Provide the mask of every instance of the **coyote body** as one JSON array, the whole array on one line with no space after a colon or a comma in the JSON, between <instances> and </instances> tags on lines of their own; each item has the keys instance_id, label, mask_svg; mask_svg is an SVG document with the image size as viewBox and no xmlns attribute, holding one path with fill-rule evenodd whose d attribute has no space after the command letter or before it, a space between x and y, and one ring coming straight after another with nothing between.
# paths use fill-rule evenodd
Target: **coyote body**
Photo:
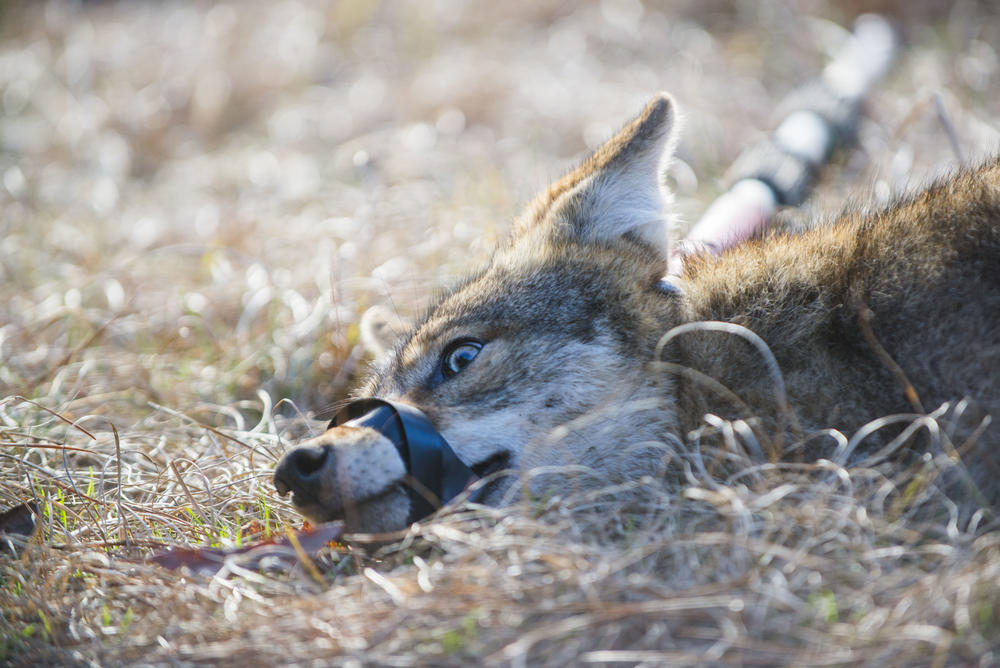
<instances>
[{"instance_id":1,"label":"coyote body","mask_svg":"<svg viewBox=\"0 0 1000 668\"><path fill-rule=\"evenodd\" d=\"M660 178L671 153L675 112L669 96L661 95L584 164L545 191L527 210L489 262L445 296L377 362L357 395L402 401L423 410L463 461L485 475L502 468L521 471L525 485L513 485L514 476L494 476L483 499L499 505L526 488L539 495L566 487L597 488L654 474L677 475L687 433L703 424L705 414L748 419L763 443L798 444L811 456L830 456L833 440L809 436L832 427L848 436L873 419L891 414L927 412L970 397L986 415L1000 412L1000 162L963 172L877 213L855 212L801 234L774 234L733 247L719 256L693 256L671 286L660 281L666 267L670 201ZM337 426L303 446L329 450L315 473L324 480L317 493L294 502L314 522L344 517L351 529L374 532L402 528L408 512L404 467L393 447L369 430ZM976 442L995 467L998 430L987 427Z\"/></svg>"}]
</instances>

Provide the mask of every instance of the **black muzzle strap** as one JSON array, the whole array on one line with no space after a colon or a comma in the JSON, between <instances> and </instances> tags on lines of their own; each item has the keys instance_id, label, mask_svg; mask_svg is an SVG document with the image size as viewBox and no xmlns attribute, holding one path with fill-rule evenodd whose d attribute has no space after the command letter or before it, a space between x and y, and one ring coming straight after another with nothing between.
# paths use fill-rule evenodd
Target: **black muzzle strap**
<instances>
[{"instance_id":1,"label":"black muzzle strap","mask_svg":"<svg viewBox=\"0 0 1000 668\"><path fill-rule=\"evenodd\" d=\"M353 426L366 427L376 430L394 444L410 475L439 500L442 505L457 497L478 476L460 460L447 442L423 413L411 406L382 399L373 398L353 401L342 409L331 422L330 426ZM424 491L410 484L408 490L411 503L409 522L417 521L431 514L437 509Z\"/></svg>"}]
</instances>

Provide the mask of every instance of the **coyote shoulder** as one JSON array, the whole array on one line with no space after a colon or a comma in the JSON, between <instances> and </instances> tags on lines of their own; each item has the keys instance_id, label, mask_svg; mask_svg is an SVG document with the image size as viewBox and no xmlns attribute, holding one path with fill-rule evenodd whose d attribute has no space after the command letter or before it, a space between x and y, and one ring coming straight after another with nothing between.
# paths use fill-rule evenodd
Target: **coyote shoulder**
<instances>
[{"instance_id":1,"label":"coyote shoulder","mask_svg":"<svg viewBox=\"0 0 1000 668\"><path fill-rule=\"evenodd\" d=\"M830 456L832 439L809 438L817 430L833 428L848 436L874 419L894 413L924 413L971 398L978 405L976 441L961 456L979 458L980 484L987 497L997 492L998 430L979 418L1000 412L1000 161L966 169L876 213L856 211L800 234L773 233L714 256L691 256L670 290L663 285L671 204L661 178L672 151L676 113L671 99L662 93L600 150L533 201L487 263L441 298L421 322L401 332L374 319L368 323L389 352L379 358L356 396L376 397L418 408L464 464L481 476L500 469L546 472L523 478L539 494L548 486L598 487L656 473L674 474L688 433L702 424L705 414L747 419L774 458L793 443L812 456ZM285 455L274 478L280 492L294 491L296 506L314 522L345 518L351 528L373 532L401 528L410 516L407 465L389 438L366 426L337 426ZM518 488L509 476L492 476L479 499L493 505L515 497ZM865 442L882 443L899 433L883 429Z\"/></svg>"}]
</instances>

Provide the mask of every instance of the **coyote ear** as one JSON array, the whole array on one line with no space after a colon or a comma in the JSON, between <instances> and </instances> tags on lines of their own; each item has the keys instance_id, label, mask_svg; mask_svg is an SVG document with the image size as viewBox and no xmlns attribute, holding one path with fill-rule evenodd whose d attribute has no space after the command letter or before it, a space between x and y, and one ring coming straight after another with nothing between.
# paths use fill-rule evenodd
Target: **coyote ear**
<instances>
[{"instance_id":1,"label":"coyote ear","mask_svg":"<svg viewBox=\"0 0 1000 668\"><path fill-rule=\"evenodd\" d=\"M676 115L671 97L661 92L649 102L640 115L609 140L578 168L553 185L534 202L518 223L518 231L524 231L538 224L548 224L564 230L567 224L573 235L584 240L608 240L630 233L665 253L669 223L667 210L671 199L663 184L663 175L673 152Z\"/></svg>"},{"instance_id":2,"label":"coyote ear","mask_svg":"<svg viewBox=\"0 0 1000 668\"><path fill-rule=\"evenodd\" d=\"M385 307L376 305L368 308L362 316L360 324L360 334L362 344L368 352L377 358L382 356L393 349L398 342L412 329L412 324L392 310Z\"/></svg>"}]
</instances>

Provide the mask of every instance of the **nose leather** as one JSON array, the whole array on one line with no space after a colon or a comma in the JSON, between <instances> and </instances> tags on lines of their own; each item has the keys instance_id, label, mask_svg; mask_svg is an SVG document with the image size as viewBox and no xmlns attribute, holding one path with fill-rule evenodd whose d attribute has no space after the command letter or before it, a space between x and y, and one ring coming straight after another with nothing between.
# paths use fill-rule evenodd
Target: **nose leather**
<instances>
[{"instance_id":1,"label":"nose leather","mask_svg":"<svg viewBox=\"0 0 1000 668\"><path fill-rule=\"evenodd\" d=\"M322 481L322 469L328 457L331 446L327 445L302 446L290 452L280 462L273 475L273 482L278 492L283 495L292 491L304 498L317 498Z\"/></svg>"},{"instance_id":2,"label":"nose leather","mask_svg":"<svg viewBox=\"0 0 1000 668\"><path fill-rule=\"evenodd\" d=\"M478 479L477 475L462 461L426 416L413 406L381 399L373 398L353 401L341 410L330 423L330 427L348 425L375 429L394 444L411 477L416 480L442 504L449 502L464 490L470 482ZM409 484L408 493L411 503L409 522L414 522L432 513L437 508L424 491Z\"/></svg>"}]
</instances>

